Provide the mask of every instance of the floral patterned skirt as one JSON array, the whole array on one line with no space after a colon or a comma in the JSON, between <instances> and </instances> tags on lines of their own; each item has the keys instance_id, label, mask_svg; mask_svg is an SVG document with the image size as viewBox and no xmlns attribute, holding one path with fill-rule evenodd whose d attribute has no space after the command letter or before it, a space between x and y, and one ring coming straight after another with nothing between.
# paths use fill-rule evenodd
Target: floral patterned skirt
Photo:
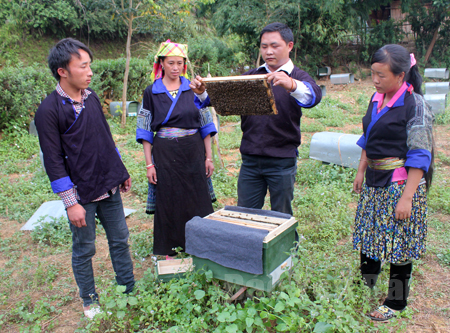
<instances>
[{"instance_id":1,"label":"floral patterned skirt","mask_svg":"<svg viewBox=\"0 0 450 333\"><path fill-rule=\"evenodd\" d=\"M395 207L403 192L405 185L395 182L387 187L368 187L365 183L363 186L357 209L355 220L355 228L353 236L353 247L373 259L393 263L397 263L413 259L418 259L426 252L427 218L427 196L425 184L420 184L413 197L411 217L403 220L395 220Z\"/></svg>"}]
</instances>

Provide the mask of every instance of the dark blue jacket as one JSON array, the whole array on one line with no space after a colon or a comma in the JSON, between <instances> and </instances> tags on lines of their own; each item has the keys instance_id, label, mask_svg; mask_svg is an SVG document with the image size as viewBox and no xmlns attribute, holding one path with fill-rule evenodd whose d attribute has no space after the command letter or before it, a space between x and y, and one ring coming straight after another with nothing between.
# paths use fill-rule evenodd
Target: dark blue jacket
<instances>
[{"instance_id":1,"label":"dark blue jacket","mask_svg":"<svg viewBox=\"0 0 450 333\"><path fill-rule=\"evenodd\" d=\"M39 136L40 145L43 153L45 167L54 193L65 191L75 186L80 197L80 203L85 204L99 197L128 179L129 175L117 152L108 124L103 113L99 98L90 88L92 92L85 101L84 108L77 117L73 106L70 100L59 95L55 89L40 105L35 116L35 121Z\"/></svg>"},{"instance_id":2,"label":"dark blue jacket","mask_svg":"<svg viewBox=\"0 0 450 333\"><path fill-rule=\"evenodd\" d=\"M310 108L316 105L320 102L322 96L320 87L315 82L306 72L295 66L290 75L294 79L301 81L312 91L313 98L310 104L306 105L302 105L281 86L272 86L274 96L278 113L277 115L267 115L245 116L241 116L241 127L243 134L240 149L242 154L267 156L281 158L297 157L297 147L301 144L300 119L302 115L302 107ZM247 72L244 75L266 74L268 73L264 66Z\"/></svg>"}]
</instances>

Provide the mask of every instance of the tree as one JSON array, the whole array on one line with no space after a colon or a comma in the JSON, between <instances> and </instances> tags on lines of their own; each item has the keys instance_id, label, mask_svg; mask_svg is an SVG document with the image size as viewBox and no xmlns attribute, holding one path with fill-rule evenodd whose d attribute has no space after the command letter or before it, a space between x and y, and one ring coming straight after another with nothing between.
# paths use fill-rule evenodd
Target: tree
<instances>
[{"instance_id":1,"label":"tree","mask_svg":"<svg viewBox=\"0 0 450 333\"><path fill-rule=\"evenodd\" d=\"M131 56L131 38L134 31L146 33L151 33L153 29L152 23L155 23L156 20L163 20L160 26L170 25L173 20L179 20L183 21L183 17L188 16L198 3L210 3L214 0L176 0L172 1L158 0L128 0L128 4L125 0L111 0L111 9L118 18L124 22L128 29L126 47L126 65L124 79L122 98L122 127L126 122L126 110L127 88L129 69L129 63Z\"/></svg>"},{"instance_id":2,"label":"tree","mask_svg":"<svg viewBox=\"0 0 450 333\"><path fill-rule=\"evenodd\" d=\"M256 56L259 44L259 33L265 25L278 21L286 24L293 30L294 38L293 60L297 63L304 63L303 67L308 66L312 67L320 65L322 57L331 53L335 44L341 43L348 38L348 32L351 31L353 18L349 13L350 5L354 2L349 0L304 0L300 2L296 0L219 0L212 6L213 16L213 22L217 30L223 35L232 33L237 34L243 38L248 48L248 52Z\"/></svg>"},{"instance_id":3,"label":"tree","mask_svg":"<svg viewBox=\"0 0 450 333\"><path fill-rule=\"evenodd\" d=\"M407 1L402 1L402 11L408 13L406 18L411 25L411 28L416 36L416 47L419 54L424 55L424 66L429 60L433 50L438 42L439 52L435 52L440 56L436 60L437 64L443 62L450 66L450 51L449 47L450 41L450 0L436 0L432 1L418 0L411 0Z\"/></svg>"},{"instance_id":4,"label":"tree","mask_svg":"<svg viewBox=\"0 0 450 333\"><path fill-rule=\"evenodd\" d=\"M135 21L152 15L158 8L158 7L153 0L128 0L128 4L125 0L111 0L111 8L114 13L113 18L117 15L118 19L122 20L127 27L126 56L126 62L122 94L122 114L121 123L125 127L127 114L126 110L127 94L127 88L130 65L129 67L131 56L131 39L133 32L137 29L134 25Z\"/></svg>"}]
</instances>

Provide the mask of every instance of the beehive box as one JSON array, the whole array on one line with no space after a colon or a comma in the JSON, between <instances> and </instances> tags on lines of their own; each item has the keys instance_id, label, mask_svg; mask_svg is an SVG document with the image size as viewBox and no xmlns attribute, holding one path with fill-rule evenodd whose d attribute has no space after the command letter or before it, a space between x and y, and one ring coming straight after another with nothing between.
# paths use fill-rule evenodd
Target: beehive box
<instances>
[{"instance_id":1,"label":"beehive box","mask_svg":"<svg viewBox=\"0 0 450 333\"><path fill-rule=\"evenodd\" d=\"M271 85L265 80L266 75L244 75L238 76L207 78L202 79L207 89L212 105L218 114L223 116L234 115L264 115L277 114L276 105Z\"/></svg>"},{"instance_id":2,"label":"beehive box","mask_svg":"<svg viewBox=\"0 0 450 333\"><path fill-rule=\"evenodd\" d=\"M325 163L331 163L347 167L358 169L361 153L361 148L355 143L360 139L360 135L330 132L318 132L311 137L309 158L321 161Z\"/></svg>"},{"instance_id":3,"label":"beehive box","mask_svg":"<svg viewBox=\"0 0 450 333\"><path fill-rule=\"evenodd\" d=\"M192 258L186 258L182 259L161 260L157 262L157 271L158 279L164 282L166 282L174 278L179 278L183 277L185 273L193 269L193 263Z\"/></svg>"},{"instance_id":4,"label":"beehive box","mask_svg":"<svg viewBox=\"0 0 450 333\"><path fill-rule=\"evenodd\" d=\"M193 263L196 269L212 270L214 278L260 290L266 291L270 291L278 284L281 274L292 267L292 260L290 253L295 244L295 230L298 224L294 217L286 218L274 217L265 215L268 211L256 209L252 209L252 214L247 213L249 209L244 209L244 212L240 211L240 207L226 207L205 217L205 219L209 219L256 228L265 229L269 231L263 241L263 255L262 259L263 265L263 274L252 274L235 269L225 267L213 261L193 256Z\"/></svg>"}]
</instances>

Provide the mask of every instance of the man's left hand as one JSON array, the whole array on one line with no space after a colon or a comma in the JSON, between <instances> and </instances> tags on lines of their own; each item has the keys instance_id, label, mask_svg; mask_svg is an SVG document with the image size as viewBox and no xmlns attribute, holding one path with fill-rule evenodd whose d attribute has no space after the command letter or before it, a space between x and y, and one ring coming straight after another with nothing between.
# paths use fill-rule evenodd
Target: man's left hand
<instances>
[{"instance_id":1,"label":"man's left hand","mask_svg":"<svg viewBox=\"0 0 450 333\"><path fill-rule=\"evenodd\" d=\"M129 191L131 188L131 177L127 179L124 183L120 185L120 191L121 193L125 193Z\"/></svg>"},{"instance_id":2,"label":"man's left hand","mask_svg":"<svg viewBox=\"0 0 450 333\"><path fill-rule=\"evenodd\" d=\"M289 92L290 92L294 91L297 87L295 80L291 79L286 73L282 71L277 71L279 72L273 72L266 75L268 82L273 84L275 86L280 86L284 88Z\"/></svg>"}]
</instances>

